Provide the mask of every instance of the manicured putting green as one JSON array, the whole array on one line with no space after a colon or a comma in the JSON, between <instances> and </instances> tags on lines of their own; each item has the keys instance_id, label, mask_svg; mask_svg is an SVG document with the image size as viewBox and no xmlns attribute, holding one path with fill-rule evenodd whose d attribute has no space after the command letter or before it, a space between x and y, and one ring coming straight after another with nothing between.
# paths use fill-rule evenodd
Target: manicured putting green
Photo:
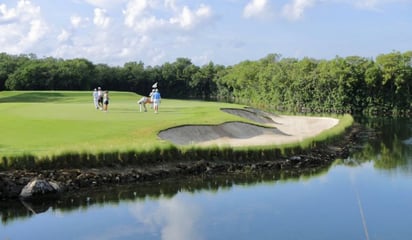
<instances>
[{"instance_id":1,"label":"manicured putting green","mask_svg":"<svg viewBox=\"0 0 412 240\"><path fill-rule=\"evenodd\" d=\"M157 115L148 106L148 112L139 112L138 100L142 96L129 92L110 92L109 112L104 112L95 109L93 103L92 92L82 91L2 91L0 95L0 156L8 156L30 154L41 156L60 154L66 152L88 152L93 153L110 151L139 150L149 150L169 146L169 143L158 138L157 133L161 130L176 126L187 124L218 124L226 121L245 120L235 116L219 111L223 107L241 108L245 106L233 104L212 102L168 99L163 99Z\"/></svg>"}]
</instances>

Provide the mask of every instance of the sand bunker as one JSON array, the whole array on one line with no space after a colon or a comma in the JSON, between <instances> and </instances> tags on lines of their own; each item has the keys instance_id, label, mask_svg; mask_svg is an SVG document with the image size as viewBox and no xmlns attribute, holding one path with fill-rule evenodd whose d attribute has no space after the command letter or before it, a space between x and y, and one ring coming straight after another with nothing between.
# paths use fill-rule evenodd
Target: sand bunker
<instances>
[{"instance_id":1,"label":"sand bunker","mask_svg":"<svg viewBox=\"0 0 412 240\"><path fill-rule=\"evenodd\" d=\"M169 141L177 145L188 145L193 144L203 146L217 145L218 146L249 146L274 145L301 141L306 138L315 136L323 131L336 125L339 120L334 118L274 115L252 108L238 109L226 108L221 110L225 112L239 116L265 126L261 126L237 121L224 123L217 125L188 125L171 128L160 132L158 136L162 139Z\"/></svg>"}]
</instances>

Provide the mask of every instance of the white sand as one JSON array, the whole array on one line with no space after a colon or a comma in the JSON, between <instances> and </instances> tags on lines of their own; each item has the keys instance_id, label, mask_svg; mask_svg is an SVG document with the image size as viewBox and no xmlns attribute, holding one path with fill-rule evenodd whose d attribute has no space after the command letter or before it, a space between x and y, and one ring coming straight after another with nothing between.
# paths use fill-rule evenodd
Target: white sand
<instances>
[{"instance_id":1,"label":"white sand","mask_svg":"<svg viewBox=\"0 0 412 240\"><path fill-rule=\"evenodd\" d=\"M191 125L178 127L166 130L159 133L159 137L172 142L177 145L185 145L194 144L204 146L209 146L213 145L222 146L257 146L282 144L301 141L309 137L315 136L337 124L339 120L334 118L297 116L273 115L253 109L222 109L223 111L243 117L256 122L265 126L264 127L242 122L230 122L219 125L209 126L211 125Z\"/></svg>"}]
</instances>

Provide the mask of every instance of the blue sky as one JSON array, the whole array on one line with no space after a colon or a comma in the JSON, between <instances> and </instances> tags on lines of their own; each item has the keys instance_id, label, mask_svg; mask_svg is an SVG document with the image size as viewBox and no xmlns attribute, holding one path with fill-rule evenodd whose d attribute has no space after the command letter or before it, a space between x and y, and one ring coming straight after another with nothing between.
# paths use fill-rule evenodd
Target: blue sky
<instances>
[{"instance_id":1,"label":"blue sky","mask_svg":"<svg viewBox=\"0 0 412 240\"><path fill-rule=\"evenodd\" d=\"M113 66L122 66L125 62L142 61L147 67L175 61L179 57L190 58L194 64L201 66L211 61L216 64L233 65L245 60L257 60L271 53L277 53L283 57L329 59L336 57L359 56L371 58L394 51L406 52L412 49L412 0L207 0L37 0L1 0L0 5L0 52L11 54L33 53L40 57L51 57L67 59L78 58L86 58L96 64L103 63Z\"/></svg>"}]
</instances>

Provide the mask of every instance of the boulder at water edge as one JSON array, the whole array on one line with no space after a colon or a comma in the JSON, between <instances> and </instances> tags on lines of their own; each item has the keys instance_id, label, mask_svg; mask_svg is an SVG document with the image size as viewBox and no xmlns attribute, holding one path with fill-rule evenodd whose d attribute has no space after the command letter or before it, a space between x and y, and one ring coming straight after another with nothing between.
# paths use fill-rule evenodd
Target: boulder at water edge
<instances>
[{"instance_id":1,"label":"boulder at water edge","mask_svg":"<svg viewBox=\"0 0 412 240\"><path fill-rule=\"evenodd\" d=\"M22 190L20 194L20 197L24 199L30 198L45 197L51 197L56 195L60 193L61 189L58 183L51 181L49 181L42 179L35 178L30 181Z\"/></svg>"}]
</instances>

